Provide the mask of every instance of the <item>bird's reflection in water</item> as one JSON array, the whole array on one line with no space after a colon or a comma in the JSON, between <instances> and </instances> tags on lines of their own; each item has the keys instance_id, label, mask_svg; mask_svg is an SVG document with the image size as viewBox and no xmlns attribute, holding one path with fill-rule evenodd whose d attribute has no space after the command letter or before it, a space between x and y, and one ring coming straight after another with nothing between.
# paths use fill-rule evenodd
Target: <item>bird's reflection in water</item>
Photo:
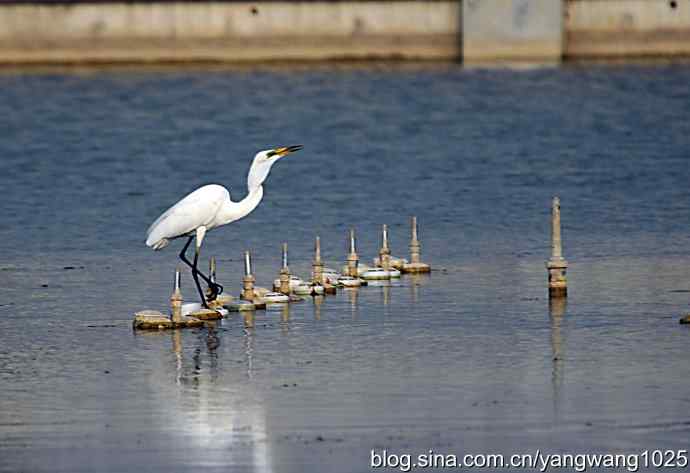
<instances>
[{"instance_id":1,"label":"bird's reflection in water","mask_svg":"<svg viewBox=\"0 0 690 473\"><path fill-rule=\"evenodd\" d=\"M152 370L151 377L152 389L159 397L159 404L167 406L175 415L162 416L161 429L170 433L172 444L186 450L192 445L199 461L214 465L225 464L232 465L227 471L233 471L233 465L250 465L253 472L275 472L270 444L267 440L267 427L264 403L258 398L249 403L238 393L226 390L227 397L219 397L216 377L218 357L223 353L219 350L223 334L220 322L207 323L205 328L190 330L174 330L169 333L157 332L157 336L170 336L174 366L168 363L165 367L175 370L175 384L180 388L171 390L171 381L160 376L169 372L165 370ZM252 378L254 344L253 313L244 313L245 319L249 319L250 328L244 328L244 348L247 377ZM190 357L190 345L185 352L184 342L194 345L194 350Z\"/></svg>"},{"instance_id":2,"label":"bird's reflection in water","mask_svg":"<svg viewBox=\"0 0 690 473\"><path fill-rule=\"evenodd\" d=\"M216 350L220 345L220 339L217 333L218 325L216 321L208 321L207 324L206 345L209 356L213 359L217 359L217 354Z\"/></svg>"},{"instance_id":3,"label":"bird's reflection in water","mask_svg":"<svg viewBox=\"0 0 690 473\"><path fill-rule=\"evenodd\" d=\"M560 395L563 382L563 365L562 340L561 325L567 309L567 298L549 298L549 310L551 329L552 367L552 378L554 411L554 416L558 418L560 402Z\"/></svg>"},{"instance_id":4,"label":"bird's reflection in water","mask_svg":"<svg viewBox=\"0 0 690 473\"><path fill-rule=\"evenodd\" d=\"M322 306L324 300L324 296L322 296L316 295L318 296L313 296L313 304L314 316L315 320L320 320L321 318L321 304Z\"/></svg>"},{"instance_id":5,"label":"bird's reflection in water","mask_svg":"<svg viewBox=\"0 0 690 473\"><path fill-rule=\"evenodd\" d=\"M217 321L210 321L206 323L207 327L205 341L207 349L207 353L209 358L209 371L211 381L216 381L218 376L218 349L220 345L220 338L218 337L217 326Z\"/></svg>"},{"instance_id":6,"label":"bird's reflection in water","mask_svg":"<svg viewBox=\"0 0 690 473\"><path fill-rule=\"evenodd\" d=\"M217 380L218 374L218 357L217 350L220 345L220 339L217 332L217 323L213 321L206 322L206 328L197 332L197 344L192 357L194 369L190 378L185 377L184 368L183 330L173 330L171 333L172 349L175 359L175 384L180 385L184 382L192 381L192 384L198 384L199 376L204 369L204 365L203 346L206 345L206 352L208 356L208 374L211 381Z\"/></svg>"}]
</instances>

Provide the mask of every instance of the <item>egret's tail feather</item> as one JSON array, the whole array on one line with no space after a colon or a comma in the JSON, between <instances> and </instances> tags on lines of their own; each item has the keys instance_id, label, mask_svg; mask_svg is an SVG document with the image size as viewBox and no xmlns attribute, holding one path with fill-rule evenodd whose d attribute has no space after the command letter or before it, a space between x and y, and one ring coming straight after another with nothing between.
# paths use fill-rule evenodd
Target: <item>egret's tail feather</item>
<instances>
[{"instance_id":1,"label":"egret's tail feather","mask_svg":"<svg viewBox=\"0 0 690 473\"><path fill-rule=\"evenodd\" d=\"M162 249L166 247L170 242L167 238L163 238L155 242L151 242L147 241L147 246L151 247L152 249L157 251Z\"/></svg>"}]
</instances>

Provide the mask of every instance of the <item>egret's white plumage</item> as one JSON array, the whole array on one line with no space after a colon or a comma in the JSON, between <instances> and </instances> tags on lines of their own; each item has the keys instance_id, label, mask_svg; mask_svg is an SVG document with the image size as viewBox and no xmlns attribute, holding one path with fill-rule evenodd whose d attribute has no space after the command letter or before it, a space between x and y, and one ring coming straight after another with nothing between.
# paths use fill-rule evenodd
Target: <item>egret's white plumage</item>
<instances>
[{"instance_id":1,"label":"egret's white plumage","mask_svg":"<svg viewBox=\"0 0 690 473\"><path fill-rule=\"evenodd\" d=\"M239 202L233 202L230 197L230 192L223 186L216 184L206 185L195 190L160 215L147 230L146 244L155 250L159 250L167 246L170 240L179 237L197 235L196 247L199 248L207 231L240 219L252 212L259 204L263 196L263 183L267 177L273 164L282 157L301 148L296 146L258 152L254 159L248 175L248 195Z\"/></svg>"},{"instance_id":2,"label":"egret's white plumage","mask_svg":"<svg viewBox=\"0 0 690 473\"><path fill-rule=\"evenodd\" d=\"M170 239L193 234L198 229L203 227L206 231L242 218L251 212L259 203L263 194L262 187L250 192L240 203L231 201L229 191L221 185L215 184L210 184L197 189L188 195L164 212L148 229L146 244L156 250L162 249L168 244Z\"/></svg>"},{"instance_id":3,"label":"egret's white plumage","mask_svg":"<svg viewBox=\"0 0 690 473\"><path fill-rule=\"evenodd\" d=\"M207 232L215 228L243 218L257 207L263 196L263 183L267 177L272 166L278 159L302 148L301 144L262 151L256 154L249 171L247 181L248 195L239 202L233 202L230 197L230 193L225 187L215 184L206 185L195 190L160 215L147 230L146 245L157 251L167 246L172 239L183 237L190 237L187 243L180 254L180 258L192 268L192 273L204 307L207 304L197 278L200 275L208 284L213 293L209 301L222 291L222 286L213 282L199 271L197 267L200 247ZM192 237L196 238L196 250L193 264L186 258L185 254Z\"/></svg>"}]
</instances>

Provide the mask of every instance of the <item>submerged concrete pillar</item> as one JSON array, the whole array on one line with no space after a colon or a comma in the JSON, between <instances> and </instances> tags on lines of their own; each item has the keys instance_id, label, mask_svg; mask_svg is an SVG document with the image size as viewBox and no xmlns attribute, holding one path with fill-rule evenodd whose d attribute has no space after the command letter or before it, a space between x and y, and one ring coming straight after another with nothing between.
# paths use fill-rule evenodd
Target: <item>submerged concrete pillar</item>
<instances>
[{"instance_id":1,"label":"submerged concrete pillar","mask_svg":"<svg viewBox=\"0 0 690 473\"><path fill-rule=\"evenodd\" d=\"M505 60L510 61L536 61L559 62L563 53L563 0L462 0L462 27L463 61L467 63Z\"/></svg>"},{"instance_id":2,"label":"submerged concrete pillar","mask_svg":"<svg viewBox=\"0 0 690 473\"><path fill-rule=\"evenodd\" d=\"M312 283L322 285L323 283L323 268L324 266L321 257L320 237L316 235L315 244L315 256L312 265Z\"/></svg>"},{"instance_id":3,"label":"submerged concrete pillar","mask_svg":"<svg viewBox=\"0 0 690 473\"><path fill-rule=\"evenodd\" d=\"M382 245L379 251L379 261L382 268L388 272L391 268L391 260L390 251L388 239L388 232L387 225L383 223L382 228Z\"/></svg>"},{"instance_id":4,"label":"submerged concrete pillar","mask_svg":"<svg viewBox=\"0 0 690 473\"><path fill-rule=\"evenodd\" d=\"M352 227L349 234L349 252L347 258L347 275L353 277L358 277L358 264L359 259L356 250L356 246L355 231Z\"/></svg>"},{"instance_id":5,"label":"submerged concrete pillar","mask_svg":"<svg viewBox=\"0 0 690 473\"><path fill-rule=\"evenodd\" d=\"M173 291L170 298L171 314L171 319L173 323L181 323L183 319L182 314L182 304L183 300L180 289L181 283L181 270L179 266L175 270L174 285Z\"/></svg>"},{"instance_id":6,"label":"submerged concrete pillar","mask_svg":"<svg viewBox=\"0 0 690 473\"><path fill-rule=\"evenodd\" d=\"M421 262L420 254L421 246L418 239L417 230L417 220L415 215L411 219L411 239L409 248L410 250L410 263L417 264Z\"/></svg>"},{"instance_id":7,"label":"submerged concrete pillar","mask_svg":"<svg viewBox=\"0 0 690 473\"><path fill-rule=\"evenodd\" d=\"M212 256L209 261L209 278L211 282L215 283L216 281L216 260L214 256Z\"/></svg>"},{"instance_id":8,"label":"submerged concrete pillar","mask_svg":"<svg viewBox=\"0 0 690 473\"><path fill-rule=\"evenodd\" d=\"M567 287L566 270L568 266L567 261L563 258L562 251L561 225L560 212L560 198L554 197L552 201L551 229L552 243L552 251L551 258L547 261L546 265L548 273L549 297L567 297Z\"/></svg>"},{"instance_id":9,"label":"submerged concrete pillar","mask_svg":"<svg viewBox=\"0 0 690 473\"><path fill-rule=\"evenodd\" d=\"M209 279L212 283L216 284L216 260L214 256L212 256L209 261ZM213 295L213 291L210 285L207 285L206 296L207 301Z\"/></svg>"},{"instance_id":10,"label":"submerged concrete pillar","mask_svg":"<svg viewBox=\"0 0 690 473\"><path fill-rule=\"evenodd\" d=\"M255 296L254 291L254 285L255 279L252 273L251 260L251 256L250 251L245 251L244 259L245 267L245 274L243 278L243 290L241 296L242 300L253 301Z\"/></svg>"},{"instance_id":11,"label":"submerged concrete pillar","mask_svg":"<svg viewBox=\"0 0 690 473\"><path fill-rule=\"evenodd\" d=\"M418 238L418 229L416 216L411 217L411 238L409 247L410 251L410 263L403 265L401 271L407 273L427 273L431 271L431 265L421 262L421 245Z\"/></svg>"},{"instance_id":12,"label":"submerged concrete pillar","mask_svg":"<svg viewBox=\"0 0 690 473\"><path fill-rule=\"evenodd\" d=\"M280 273L279 279L280 283L279 292L286 295L290 295L290 280L291 274L288 265L288 246L286 242L282 246L282 267Z\"/></svg>"}]
</instances>

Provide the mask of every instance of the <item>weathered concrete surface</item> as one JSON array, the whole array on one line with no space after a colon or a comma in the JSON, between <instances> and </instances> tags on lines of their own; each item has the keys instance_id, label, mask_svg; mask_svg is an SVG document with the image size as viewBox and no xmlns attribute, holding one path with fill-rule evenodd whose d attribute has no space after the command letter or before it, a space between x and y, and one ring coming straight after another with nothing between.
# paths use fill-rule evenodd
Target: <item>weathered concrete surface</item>
<instances>
[{"instance_id":1,"label":"weathered concrete surface","mask_svg":"<svg viewBox=\"0 0 690 473\"><path fill-rule=\"evenodd\" d=\"M598 58L690 55L690 0L569 0L566 4L566 15L565 19L566 39L564 51L565 56L571 58Z\"/></svg>"},{"instance_id":2,"label":"weathered concrete surface","mask_svg":"<svg viewBox=\"0 0 690 473\"><path fill-rule=\"evenodd\" d=\"M407 263L402 266L402 268L399 268L402 273L427 273L431 272L431 268L429 264L423 263Z\"/></svg>"},{"instance_id":3,"label":"weathered concrete surface","mask_svg":"<svg viewBox=\"0 0 690 473\"><path fill-rule=\"evenodd\" d=\"M211 2L175 3L124 3L57 5L0 5L0 63L133 62L206 61L317 60L340 58L370 58L449 59L459 57L459 1L421 1L322 2L217 3Z\"/></svg>"},{"instance_id":4,"label":"weathered concrete surface","mask_svg":"<svg viewBox=\"0 0 690 473\"><path fill-rule=\"evenodd\" d=\"M462 0L462 26L463 60L468 63L502 60L559 61L562 55L563 40L563 9L562 2L558 0Z\"/></svg>"},{"instance_id":5,"label":"weathered concrete surface","mask_svg":"<svg viewBox=\"0 0 690 473\"><path fill-rule=\"evenodd\" d=\"M223 307L224 305L232 303L234 299L231 295L221 294L214 300L207 303L210 309L218 309Z\"/></svg>"},{"instance_id":6,"label":"weathered concrete surface","mask_svg":"<svg viewBox=\"0 0 690 473\"><path fill-rule=\"evenodd\" d=\"M200 320L217 320L223 318L222 314L216 310L202 308L197 311L192 312L189 316Z\"/></svg>"},{"instance_id":7,"label":"weathered concrete surface","mask_svg":"<svg viewBox=\"0 0 690 473\"><path fill-rule=\"evenodd\" d=\"M196 327L203 325L203 321L192 317L182 316L179 321L174 321L169 317L158 311L150 310L135 312L133 323L133 328L139 330L150 330L173 329Z\"/></svg>"}]
</instances>

